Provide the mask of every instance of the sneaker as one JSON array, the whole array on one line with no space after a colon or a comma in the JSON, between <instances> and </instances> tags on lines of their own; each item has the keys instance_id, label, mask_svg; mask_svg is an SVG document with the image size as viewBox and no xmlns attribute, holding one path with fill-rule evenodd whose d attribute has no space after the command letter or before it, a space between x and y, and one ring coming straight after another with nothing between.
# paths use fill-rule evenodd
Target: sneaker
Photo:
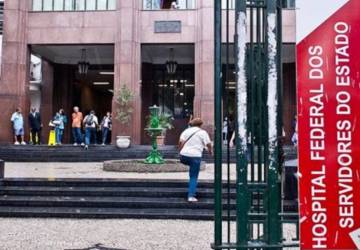
<instances>
[{"instance_id":1,"label":"sneaker","mask_svg":"<svg viewBox=\"0 0 360 250\"><path fill-rule=\"evenodd\" d=\"M84 148L86 150L88 150L88 145L85 145Z\"/></svg>"},{"instance_id":2,"label":"sneaker","mask_svg":"<svg viewBox=\"0 0 360 250\"><path fill-rule=\"evenodd\" d=\"M78 146L78 144L76 143L74 143L73 146Z\"/></svg>"},{"instance_id":3,"label":"sneaker","mask_svg":"<svg viewBox=\"0 0 360 250\"><path fill-rule=\"evenodd\" d=\"M81 143L81 146L85 146L85 144L83 143Z\"/></svg>"},{"instance_id":4,"label":"sneaker","mask_svg":"<svg viewBox=\"0 0 360 250\"><path fill-rule=\"evenodd\" d=\"M22 140L21 145L25 145L27 144L23 141Z\"/></svg>"},{"instance_id":5,"label":"sneaker","mask_svg":"<svg viewBox=\"0 0 360 250\"><path fill-rule=\"evenodd\" d=\"M193 197L189 197L188 200L188 202L196 202L199 200L197 198Z\"/></svg>"},{"instance_id":6,"label":"sneaker","mask_svg":"<svg viewBox=\"0 0 360 250\"><path fill-rule=\"evenodd\" d=\"M13 144L15 145L19 145L21 144L17 141Z\"/></svg>"},{"instance_id":7,"label":"sneaker","mask_svg":"<svg viewBox=\"0 0 360 250\"><path fill-rule=\"evenodd\" d=\"M103 146L105 146L105 143L100 144Z\"/></svg>"}]
</instances>

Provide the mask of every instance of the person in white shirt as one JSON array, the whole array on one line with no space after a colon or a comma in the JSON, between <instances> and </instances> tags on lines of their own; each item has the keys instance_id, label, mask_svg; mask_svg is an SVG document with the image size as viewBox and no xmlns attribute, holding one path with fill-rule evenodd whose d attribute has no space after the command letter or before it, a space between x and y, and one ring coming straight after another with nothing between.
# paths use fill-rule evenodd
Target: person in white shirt
<instances>
[{"instance_id":1,"label":"person in white shirt","mask_svg":"<svg viewBox=\"0 0 360 250\"><path fill-rule=\"evenodd\" d=\"M17 108L15 112L13 113L11 117L11 121L13 126L15 143L13 144L17 145L22 144L22 145L26 145L25 141L24 140L24 120L21 112L21 108ZM19 136L21 139L21 141L19 143L18 138Z\"/></svg>"},{"instance_id":2,"label":"person in white shirt","mask_svg":"<svg viewBox=\"0 0 360 250\"><path fill-rule=\"evenodd\" d=\"M106 143L108 134L111 129L112 121L111 113L109 112L107 112L106 116L104 116L101 123L102 137L102 145L104 146Z\"/></svg>"},{"instance_id":3,"label":"person in white shirt","mask_svg":"<svg viewBox=\"0 0 360 250\"><path fill-rule=\"evenodd\" d=\"M84 118L83 122L85 127L85 149L88 149L89 144L90 145L91 138L93 135L94 139L94 144L98 143L97 142L96 135L98 125L98 119L96 116L94 111L93 110Z\"/></svg>"},{"instance_id":4,"label":"person in white shirt","mask_svg":"<svg viewBox=\"0 0 360 250\"><path fill-rule=\"evenodd\" d=\"M203 121L199 118L194 118L189 124L191 127L188 128L181 134L179 142L180 155L180 159L181 163L189 166L189 177L188 202L197 202L196 195L197 182L200 169L203 152L204 149L207 149L212 156L213 153L212 143L207 132L201 128Z\"/></svg>"}]
</instances>

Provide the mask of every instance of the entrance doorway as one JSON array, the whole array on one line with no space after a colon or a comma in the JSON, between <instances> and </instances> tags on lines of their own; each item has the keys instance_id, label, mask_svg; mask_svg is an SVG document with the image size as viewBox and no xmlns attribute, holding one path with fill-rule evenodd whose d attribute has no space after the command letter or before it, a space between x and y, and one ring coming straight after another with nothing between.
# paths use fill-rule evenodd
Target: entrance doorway
<instances>
[{"instance_id":1,"label":"entrance doorway","mask_svg":"<svg viewBox=\"0 0 360 250\"><path fill-rule=\"evenodd\" d=\"M40 111L42 115L44 126L43 141L45 140L49 130L47 124L59 109L64 109L67 117L69 121L66 126L64 133L63 143L72 143L71 128L71 115L74 106L78 106L85 116L92 110L94 110L100 122L102 118L108 111L111 112L114 83L114 45L33 45L31 49L33 53L42 59L42 75L40 100L36 100L40 105ZM101 143L101 135L99 130L96 143ZM108 135L107 142L110 143L111 135ZM80 69L79 64L83 67Z\"/></svg>"},{"instance_id":2,"label":"entrance doorway","mask_svg":"<svg viewBox=\"0 0 360 250\"><path fill-rule=\"evenodd\" d=\"M149 106L156 105L160 107L161 112L170 114L174 117L173 124L174 128L166 132L165 141L165 145L173 145L177 144L180 133L186 128L190 117L193 112L193 104L195 92L194 63L194 45L190 44L184 45L142 45L142 107L143 113L142 122L143 128L145 128L149 112L148 109ZM143 130L142 137L142 144L149 144L150 139Z\"/></svg>"}]
</instances>

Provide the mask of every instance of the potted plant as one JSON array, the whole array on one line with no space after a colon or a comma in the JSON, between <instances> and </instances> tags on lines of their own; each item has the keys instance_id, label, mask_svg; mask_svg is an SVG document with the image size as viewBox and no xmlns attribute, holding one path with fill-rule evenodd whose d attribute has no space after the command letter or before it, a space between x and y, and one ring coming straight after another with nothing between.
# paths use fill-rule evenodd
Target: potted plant
<instances>
[{"instance_id":1,"label":"potted plant","mask_svg":"<svg viewBox=\"0 0 360 250\"><path fill-rule=\"evenodd\" d=\"M164 142L165 142L166 131L174 128L173 123L172 125L174 118L173 120L173 116L170 114L165 112L161 112L159 115L159 127L163 129L162 130L161 135L157 136L156 141L157 139L157 145L161 146L165 144ZM149 128L150 126L149 124L150 120L149 118L148 121L147 127Z\"/></svg>"},{"instance_id":2,"label":"potted plant","mask_svg":"<svg viewBox=\"0 0 360 250\"><path fill-rule=\"evenodd\" d=\"M116 94L115 101L118 105L115 118L125 127L125 125L127 125L126 127L130 127L131 116L133 112L134 111L133 106L134 93L125 85L124 84ZM117 147L122 148L127 148L129 147L131 143L131 139L129 135L118 135L117 138L116 143Z\"/></svg>"}]
</instances>

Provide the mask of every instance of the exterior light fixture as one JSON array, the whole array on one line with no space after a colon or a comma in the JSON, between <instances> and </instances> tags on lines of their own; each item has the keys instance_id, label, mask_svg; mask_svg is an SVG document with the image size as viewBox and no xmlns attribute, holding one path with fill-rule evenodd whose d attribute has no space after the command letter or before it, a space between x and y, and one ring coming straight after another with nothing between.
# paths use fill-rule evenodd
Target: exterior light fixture
<instances>
[{"instance_id":1,"label":"exterior light fixture","mask_svg":"<svg viewBox=\"0 0 360 250\"><path fill-rule=\"evenodd\" d=\"M170 60L166 61L166 69L168 74L171 75L175 74L177 69L178 64L174 59L174 48L170 48L169 53L169 59Z\"/></svg>"},{"instance_id":2,"label":"exterior light fixture","mask_svg":"<svg viewBox=\"0 0 360 250\"><path fill-rule=\"evenodd\" d=\"M110 85L110 83L108 82L93 82L93 85Z\"/></svg>"},{"instance_id":3,"label":"exterior light fixture","mask_svg":"<svg viewBox=\"0 0 360 250\"><path fill-rule=\"evenodd\" d=\"M101 72L98 74L103 75L114 75L114 72L110 72L104 71L106 72Z\"/></svg>"},{"instance_id":4,"label":"exterior light fixture","mask_svg":"<svg viewBox=\"0 0 360 250\"><path fill-rule=\"evenodd\" d=\"M86 75L88 72L88 68L89 70L90 63L86 61L86 49L82 49L81 52L81 61L78 62L78 70L79 74L84 75Z\"/></svg>"}]
</instances>

